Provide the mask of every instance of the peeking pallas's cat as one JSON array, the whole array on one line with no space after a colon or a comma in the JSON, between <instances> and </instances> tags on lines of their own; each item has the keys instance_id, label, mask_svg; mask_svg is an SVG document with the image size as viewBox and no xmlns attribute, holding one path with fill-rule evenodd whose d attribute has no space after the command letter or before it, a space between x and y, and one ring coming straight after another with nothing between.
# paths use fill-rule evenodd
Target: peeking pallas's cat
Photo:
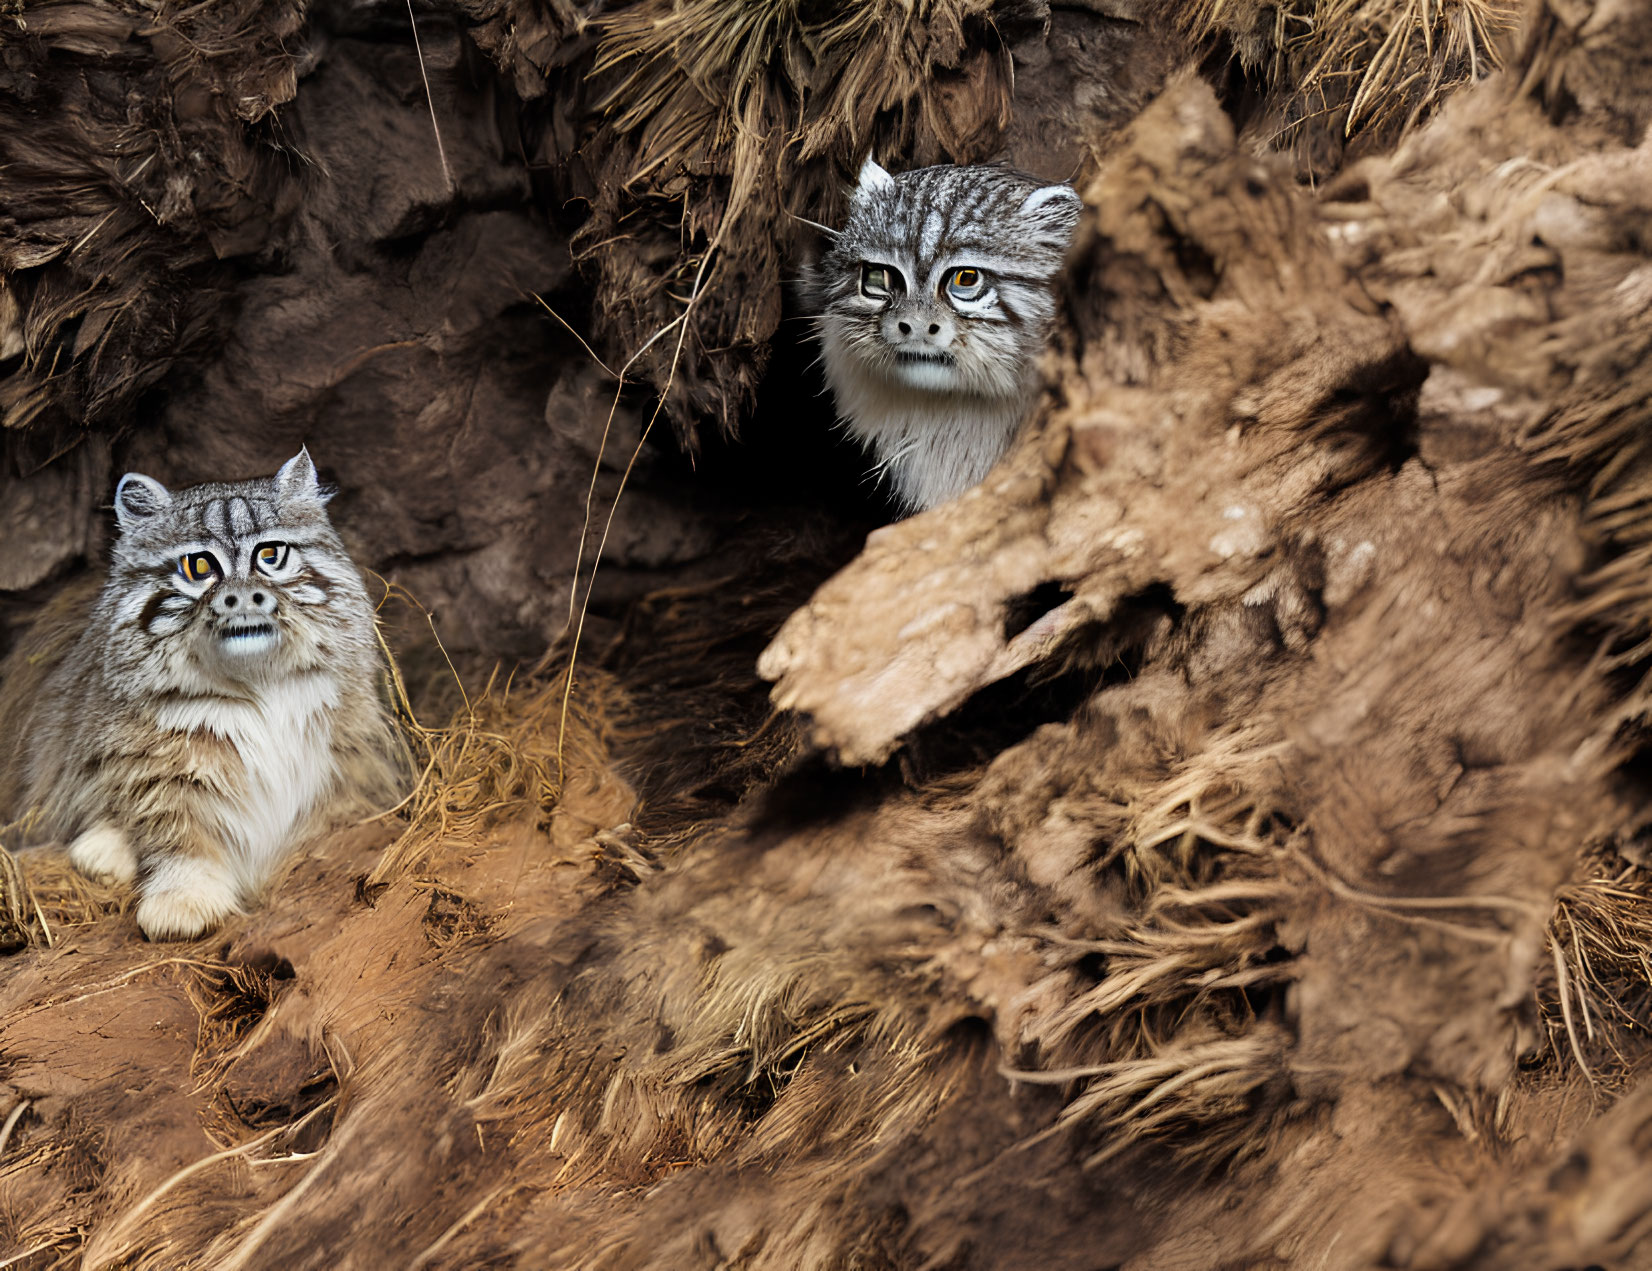
<instances>
[{"instance_id":1,"label":"peeking pallas's cat","mask_svg":"<svg viewBox=\"0 0 1652 1271\"><path fill-rule=\"evenodd\" d=\"M9 660L3 688L10 764L0 763L0 797L10 792L13 817L27 814L30 838L70 843L70 860L83 872L137 886L137 923L150 938L194 938L251 902L297 841L330 818L392 801L405 773L401 741L380 697L381 666L371 602L325 511L326 497L306 450L270 478L172 491L142 474L123 476L114 495L119 531L107 580L92 606L44 620ZM30 678L39 682L25 702L13 698Z\"/></svg>"},{"instance_id":2,"label":"peeking pallas's cat","mask_svg":"<svg viewBox=\"0 0 1652 1271\"><path fill-rule=\"evenodd\" d=\"M1038 392L1037 362L1055 309L1054 284L1080 210L1076 191L996 166L935 166L893 175L868 158L854 190L846 223L805 279L805 295L817 321L827 382L846 430L871 452L907 511L924 510L976 484L1008 449Z\"/></svg>"}]
</instances>

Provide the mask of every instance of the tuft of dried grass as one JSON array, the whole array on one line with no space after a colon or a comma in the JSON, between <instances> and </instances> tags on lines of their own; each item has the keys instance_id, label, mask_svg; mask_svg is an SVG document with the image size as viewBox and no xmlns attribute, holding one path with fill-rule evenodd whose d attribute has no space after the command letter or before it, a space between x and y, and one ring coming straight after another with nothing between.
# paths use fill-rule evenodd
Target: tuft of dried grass
<instances>
[{"instance_id":1,"label":"tuft of dried grass","mask_svg":"<svg viewBox=\"0 0 1652 1271\"><path fill-rule=\"evenodd\" d=\"M1548 926L1547 937L1555 968L1554 982L1539 989L1538 1001L1554 1053L1563 1060L1568 1056L1600 1086L1621 1089L1635 1073L1629 1056L1642 1048L1631 1036L1652 1031L1652 871L1627 865L1608 875L1603 871L1561 890Z\"/></svg>"},{"instance_id":2,"label":"tuft of dried grass","mask_svg":"<svg viewBox=\"0 0 1652 1271\"><path fill-rule=\"evenodd\" d=\"M740 153L741 147L764 139L760 124L787 123L783 143L805 161L829 153L844 139L852 145L871 144L876 116L915 102L925 114L936 110L932 71L957 63L976 36L994 28L996 20L1024 18L1017 5L994 0L944 0L918 7L895 0L861 0L825 7L792 0L724 0L698 5L650 0L606 17L594 73L616 72L618 81L604 104L620 133L640 133L643 145L629 180L640 183L658 171L680 168L710 152L733 151L736 164L730 206L737 209L755 190L757 153ZM924 122L958 147L968 139L950 135L966 119L933 113ZM1007 120L1009 100L995 97L991 103L1000 128Z\"/></svg>"},{"instance_id":3,"label":"tuft of dried grass","mask_svg":"<svg viewBox=\"0 0 1652 1271\"><path fill-rule=\"evenodd\" d=\"M0 956L34 945L51 947L56 939L54 932L91 923L110 913L124 911L125 900L121 891L108 883L92 880L79 873L60 852L37 850L20 857L3 847L5 841L21 834L22 822L0 827Z\"/></svg>"},{"instance_id":4,"label":"tuft of dried grass","mask_svg":"<svg viewBox=\"0 0 1652 1271\"><path fill-rule=\"evenodd\" d=\"M566 666L531 675L522 682L495 669L478 693L461 692L464 702L445 725L430 727L417 718L396 660L386 649L391 671L393 697L408 733L419 774L403 802L378 816L404 815L408 824L383 853L364 885L377 889L426 866L446 850L474 846L484 829L533 808L545 814L561 799L566 771L590 770L605 765L607 749L603 733L606 699L615 689L600 672L585 672L572 683Z\"/></svg>"},{"instance_id":5,"label":"tuft of dried grass","mask_svg":"<svg viewBox=\"0 0 1652 1271\"><path fill-rule=\"evenodd\" d=\"M1195 1133L1180 1136L1177 1146L1183 1155L1205 1158L1230 1154L1243 1145L1253 1128L1243 1117L1257 1089L1281 1069L1290 1038L1276 1025L1260 1025L1240 1035L1190 1039L1184 1036L1136 1057L1059 1070L1025 1071L1004 1067L999 1070L1009 1079L1040 1084L1084 1083L1082 1090L1066 1104L1052 1126L1020 1145L1029 1146L1059 1132L1078 1129L1106 1143L1085 1158L1085 1168L1095 1168L1145 1139L1166 1136L1178 1127L1196 1129Z\"/></svg>"},{"instance_id":6,"label":"tuft of dried grass","mask_svg":"<svg viewBox=\"0 0 1652 1271\"><path fill-rule=\"evenodd\" d=\"M1203 1160L1233 1155L1254 1138L1257 1094L1281 1074L1288 1039L1273 1002L1298 973L1293 959L1282 956L1278 925L1300 898L1300 883L1286 876L1292 840L1268 793L1287 746L1252 728L1225 733L1151 792L1097 863L1097 869L1111 874L1126 908L1092 937L1079 939L1047 928L1033 932L1068 960L1100 964L1082 977L1038 1023L1039 1067L1002 1067L1014 1081L1067 1087L1067 1099L1055 1122L1021 1147L1067 1131L1097 1145L1085 1161L1092 1169L1147 1138L1171 1141L1176 1153Z\"/></svg>"},{"instance_id":7,"label":"tuft of dried grass","mask_svg":"<svg viewBox=\"0 0 1652 1271\"><path fill-rule=\"evenodd\" d=\"M197 1037L191 1060L191 1073L197 1092L215 1087L241 1052L251 1030L269 1009L279 989L272 968L248 963L202 964L186 967L185 991L197 1014Z\"/></svg>"},{"instance_id":8,"label":"tuft of dried grass","mask_svg":"<svg viewBox=\"0 0 1652 1271\"><path fill-rule=\"evenodd\" d=\"M1245 70L1263 75L1272 87L1289 90L1290 104L1270 144L1288 148L1295 134L1313 121L1332 122L1346 139L1361 131L1378 132L1405 125L1457 85L1481 78L1502 67L1502 45L1518 19L1518 5L1504 0L1289 0L1280 4L1251 0L1194 0L1177 15L1186 30L1199 40L1225 36Z\"/></svg>"}]
</instances>

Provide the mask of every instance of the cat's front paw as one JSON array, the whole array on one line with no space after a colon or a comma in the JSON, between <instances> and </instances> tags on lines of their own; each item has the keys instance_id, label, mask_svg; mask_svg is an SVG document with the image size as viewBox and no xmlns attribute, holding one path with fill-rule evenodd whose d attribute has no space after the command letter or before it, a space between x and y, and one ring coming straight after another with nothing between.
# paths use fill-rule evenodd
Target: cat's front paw
<instances>
[{"instance_id":1,"label":"cat's front paw","mask_svg":"<svg viewBox=\"0 0 1652 1271\"><path fill-rule=\"evenodd\" d=\"M238 888L229 870L218 862L173 856L152 870L142 885L135 915L141 930L150 940L189 940L205 935L226 918L242 912Z\"/></svg>"},{"instance_id":2,"label":"cat's front paw","mask_svg":"<svg viewBox=\"0 0 1652 1271\"><path fill-rule=\"evenodd\" d=\"M94 879L109 880L123 886L132 885L138 871L136 857L127 835L115 825L100 823L78 836L69 848L69 861L80 872Z\"/></svg>"}]
</instances>

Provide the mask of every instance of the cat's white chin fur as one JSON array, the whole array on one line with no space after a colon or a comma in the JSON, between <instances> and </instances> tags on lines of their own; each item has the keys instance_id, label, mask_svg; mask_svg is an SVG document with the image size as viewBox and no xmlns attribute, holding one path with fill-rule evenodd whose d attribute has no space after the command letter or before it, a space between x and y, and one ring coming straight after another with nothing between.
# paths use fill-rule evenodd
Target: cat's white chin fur
<instances>
[{"instance_id":1,"label":"cat's white chin fur","mask_svg":"<svg viewBox=\"0 0 1652 1271\"><path fill-rule=\"evenodd\" d=\"M146 880L134 914L140 928L150 940L186 940L205 935L227 917L243 912L235 873L223 863L198 859L174 857L162 862Z\"/></svg>"},{"instance_id":2,"label":"cat's white chin fur","mask_svg":"<svg viewBox=\"0 0 1652 1271\"><path fill-rule=\"evenodd\" d=\"M868 367L834 341L827 341L823 349L827 380L845 430L873 454L879 471L885 473L897 498L908 511L922 511L951 499L981 481L1010 446L1037 394L1034 383L1012 396L987 396L952 388L950 378L943 389L892 380L880 370ZM907 368L932 370L956 377L953 367L936 366Z\"/></svg>"},{"instance_id":3,"label":"cat's white chin fur","mask_svg":"<svg viewBox=\"0 0 1652 1271\"><path fill-rule=\"evenodd\" d=\"M136 855L127 836L118 827L102 822L80 834L69 847L69 860L75 868L88 877L109 880L124 886L132 885L137 873Z\"/></svg>"},{"instance_id":4,"label":"cat's white chin fur","mask_svg":"<svg viewBox=\"0 0 1652 1271\"><path fill-rule=\"evenodd\" d=\"M955 391L963 388L960 375L955 365L933 361L917 361L905 362L897 361L893 369L895 379L904 386L927 392L940 392Z\"/></svg>"},{"instance_id":5,"label":"cat's white chin fur","mask_svg":"<svg viewBox=\"0 0 1652 1271\"><path fill-rule=\"evenodd\" d=\"M218 649L224 657L233 661L239 661L262 657L274 652L280 642L279 634L273 627L237 632L232 631L220 634L218 638Z\"/></svg>"}]
</instances>

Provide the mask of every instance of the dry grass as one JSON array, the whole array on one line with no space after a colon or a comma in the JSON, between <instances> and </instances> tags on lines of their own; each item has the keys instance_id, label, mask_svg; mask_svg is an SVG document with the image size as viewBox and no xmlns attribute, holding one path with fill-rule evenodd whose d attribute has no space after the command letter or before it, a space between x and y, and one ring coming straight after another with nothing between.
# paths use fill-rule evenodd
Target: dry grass
<instances>
[{"instance_id":1,"label":"dry grass","mask_svg":"<svg viewBox=\"0 0 1652 1271\"><path fill-rule=\"evenodd\" d=\"M74 869L60 851L32 851L20 858L0 845L0 954L13 952L31 945L54 946L57 932L94 922L107 914L124 911L125 895L112 885L87 878ZM0 827L0 844L21 834L21 824Z\"/></svg>"},{"instance_id":2,"label":"dry grass","mask_svg":"<svg viewBox=\"0 0 1652 1271\"><path fill-rule=\"evenodd\" d=\"M1274 770L1288 759L1289 747L1253 727L1228 730L1149 793L1095 867L1115 880L1124 909L1090 938L1078 939L1050 927L1029 932L1072 968L1058 1007L1042 1016L1036 1029L1041 1061L1036 1068L1005 1064L1000 1070L1015 1081L1065 1087L1067 1100L1055 1122L1020 1147L1068 1132L1092 1146L1085 1160L1092 1169L1145 1139L1169 1139L1180 1153L1203 1159L1231 1156L1254 1130L1256 1092L1280 1074L1287 1041L1272 1001L1298 973L1293 959L1280 956L1279 923L1300 899L1301 883L1290 878L1291 835L1273 811Z\"/></svg>"},{"instance_id":3,"label":"dry grass","mask_svg":"<svg viewBox=\"0 0 1652 1271\"><path fill-rule=\"evenodd\" d=\"M1289 1039L1282 1028L1262 1024L1238 1036L1197 1039L1179 1038L1138 1057L1067 1069L1030 1072L1001 1067L1006 1078L1038 1084L1085 1083L1049 1128L1021 1144L1024 1148L1060 1132L1078 1130L1103 1144L1085 1157L1085 1168L1097 1167L1145 1139L1168 1135L1176 1128L1196 1127L1196 1132L1181 1136L1177 1146L1183 1155L1208 1158L1228 1155L1241 1147L1255 1128L1241 1115L1248 1111L1255 1091L1281 1069Z\"/></svg>"},{"instance_id":4,"label":"dry grass","mask_svg":"<svg viewBox=\"0 0 1652 1271\"><path fill-rule=\"evenodd\" d=\"M1556 971L1555 981L1538 994L1556 1056L1570 1057L1581 1069L1612 1089L1623 1086L1635 1073L1629 1056L1642 1048L1630 1038L1652 1030L1652 874L1641 868L1625 867L1610 874L1602 873L1562 890L1546 932Z\"/></svg>"},{"instance_id":5,"label":"dry grass","mask_svg":"<svg viewBox=\"0 0 1652 1271\"><path fill-rule=\"evenodd\" d=\"M909 4L878 0L819 7L794 0L725 0L698 5L657 2L635 5L607 19L594 73L618 75L605 105L621 133L642 133L644 145L629 179L635 183L721 151L733 152L734 168L729 208L735 213L755 191L762 144L775 124L786 126L780 142L802 161L830 153L846 141L853 147L871 144L875 116L933 91L931 67L954 63L968 45L966 29L972 22L991 23L995 0L945 0L918 10ZM915 67L903 64L913 47L929 56ZM997 109L1007 117L1007 99Z\"/></svg>"},{"instance_id":6,"label":"dry grass","mask_svg":"<svg viewBox=\"0 0 1652 1271\"><path fill-rule=\"evenodd\" d=\"M242 1051L243 1043L273 1002L277 989L272 969L243 963L215 965L205 963L187 967L186 993L198 1016L197 1036L191 1060L191 1073L197 1092L215 1087Z\"/></svg>"},{"instance_id":7,"label":"dry grass","mask_svg":"<svg viewBox=\"0 0 1652 1271\"><path fill-rule=\"evenodd\" d=\"M1316 117L1339 115L1343 135L1403 122L1459 83L1479 79L1502 66L1501 44L1518 19L1518 5L1497 0L1290 0L1280 5L1250 0L1198 0L1184 8L1180 20L1197 38L1225 35L1246 70L1263 73L1272 85L1291 85L1298 108L1274 143L1289 144L1291 133Z\"/></svg>"},{"instance_id":8,"label":"dry grass","mask_svg":"<svg viewBox=\"0 0 1652 1271\"><path fill-rule=\"evenodd\" d=\"M673 317L691 287L693 257L715 237L733 262L706 300L692 340L680 356L683 374L669 373L661 353L644 370L657 386L672 381L672 420L689 439L707 415L732 432L754 389L780 315L780 282L803 223L835 216L844 178L870 148L915 163L988 158L1008 118L1013 76L999 22L1019 8L998 0L937 0L919 7L896 0L862 0L827 6L772 0L643 0L604 17L592 75L604 90L605 131L594 147L605 172L589 220L576 237L576 251L601 269L598 342L610 348L635 348ZM967 78L971 93L948 93L948 81Z\"/></svg>"},{"instance_id":9,"label":"dry grass","mask_svg":"<svg viewBox=\"0 0 1652 1271\"><path fill-rule=\"evenodd\" d=\"M495 669L477 693L459 689L464 702L445 726L429 726L418 720L396 660L386 648L391 669L392 695L408 734L420 774L403 802L379 815L406 817L406 828L383 853L366 883L377 888L423 868L444 849L474 846L485 828L533 807L547 813L561 798L565 770L583 771L603 766L607 759L601 724L613 686L600 672L587 672L571 683L569 670L552 665L519 681Z\"/></svg>"}]
</instances>

